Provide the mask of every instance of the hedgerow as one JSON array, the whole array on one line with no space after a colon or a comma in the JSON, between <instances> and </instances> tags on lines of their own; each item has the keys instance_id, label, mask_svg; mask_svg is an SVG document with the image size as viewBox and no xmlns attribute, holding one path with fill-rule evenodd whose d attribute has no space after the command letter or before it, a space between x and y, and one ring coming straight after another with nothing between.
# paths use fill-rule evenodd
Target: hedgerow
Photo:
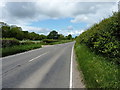
<instances>
[{"instance_id":1,"label":"hedgerow","mask_svg":"<svg viewBox=\"0 0 120 90\"><path fill-rule=\"evenodd\" d=\"M96 52L96 53L101 54L107 57L112 58L120 58L120 26L118 22L119 21L118 16L118 12L115 13L110 17L103 20L99 23L94 25L89 29L84 32L76 39L77 41L77 43L83 43ZM113 59L116 60L120 63L120 59Z\"/></svg>"},{"instance_id":2,"label":"hedgerow","mask_svg":"<svg viewBox=\"0 0 120 90\"><path fill-rule=\"evenodd\" d=\"M2 43L2 48L8 47L16 45L20 45L19 40L18 40L14 38L1 38L0 41L1 45Z\"/></svg>"},{"instance_id":3,"label":"hedgerow","mask_svg":"<svg viewBox=\"0 0 120 90\"><path fill-rule=\"evenodd\" d=\"M44 39L43 42L46 43L50 43L57 42L59 40L51 39Z\"/></svg>"}]
</instances>

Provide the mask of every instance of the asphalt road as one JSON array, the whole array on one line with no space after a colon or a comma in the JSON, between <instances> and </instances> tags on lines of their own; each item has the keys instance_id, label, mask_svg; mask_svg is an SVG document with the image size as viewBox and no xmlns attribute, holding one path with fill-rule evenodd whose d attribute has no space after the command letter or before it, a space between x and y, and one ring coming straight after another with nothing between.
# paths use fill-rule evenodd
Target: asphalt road
<instances>
[{"instance_id":1,"label":"asphalt road","mask_svg":"<svg viewBox=\"0 0 120 90\"><path fill-rule=\"evenodd\" d=\"M75 42L72 42L68 43L49 46L38 49L37 49L23 53L18 54L2 58L2 88L69 88L70 84L70 72L71 54L72 48Z\"/></svg>"}]
</instances>

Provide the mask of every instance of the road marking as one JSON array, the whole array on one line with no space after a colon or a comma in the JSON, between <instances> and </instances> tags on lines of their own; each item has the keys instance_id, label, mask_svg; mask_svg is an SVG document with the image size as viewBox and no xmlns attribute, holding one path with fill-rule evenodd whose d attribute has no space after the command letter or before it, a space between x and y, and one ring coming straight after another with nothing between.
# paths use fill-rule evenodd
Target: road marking
<instances>
[{"instance_id":1,"label":"road marking","mask_svg":"<svg viewBox=\"0 0 120 90\"><path fill-rule=\"evenodd\" d=\"M48 53L47 51L46 53L44 53L28 61L30 62L44 55Z\"/></svg>"},{"instance_id":2,"label":"road marking","mask_svg":"<svg viewBox=\"0 0 120 90\"><path fill-rule=\"evenodd\" d=\"M25 63L19 64L11 68L4 72L3 71L1 75L0 73L0 76L14 69L16 69L16 67L19 67L24 64L27 63L26 61ZM48 53L47 51L46 53L44 53L28 61L29 62L30 62L44 55Z\"/></svg>"},{"instance_id":3,"label":"road marking","mask_svg":"<svg viewBox=\"0 0 120 90\"><path fill-rule=\"evenodd\" d=\"M71 57L70 70L70 84L69 88L72 88L72 75L73 67L72 69L73 65L73 52L74 46L73 44L71 53Z\"/></svg>"},{"instance_id":4,"label":"road marking","mask_svg":"<svg viewBox=\"0 0 120 90\"><path fill-rule=\"evenodd\" d=\"M7 58L11 58L12 57L17 56L28 53L38 50L42 49L43 48L39 48L35 49L23 52L15 54L8 56L2 57L1 56L2 60Z\"/></svg>"},{"instance_id":5,"label":"road marking","mask_svg":"<svg viewBox=\"0 0 120 90\"><path fill-rule=\"evenodd\" d=\"M3 60L4 59L13 57L18 56L23 54L32 52L38 50L43 49L45 47L40 47L42 48L39 48L27 51L23 52L22 52L8 56L2 57L0 59ZM50 47L54 46L56 45L52 45ZM61 43L60 45L62 45ZM58 43L58 45L59 45L59 44Z\"/></svg>"}]
</instances>

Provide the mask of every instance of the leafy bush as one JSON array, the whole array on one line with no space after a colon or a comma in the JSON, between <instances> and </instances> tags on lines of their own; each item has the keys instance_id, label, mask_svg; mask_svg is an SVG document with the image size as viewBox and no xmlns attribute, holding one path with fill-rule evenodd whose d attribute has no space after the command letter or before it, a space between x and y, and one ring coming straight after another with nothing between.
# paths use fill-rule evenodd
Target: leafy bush
<instances>
[{"instance_id":1,"label":"leafy bush","mask_svg":"<svg viewBox=\"0 0 120 90\"><path fill-rule=\"evenodd\" d=\"M114 13L113 16L112 16L109 18L103 20L99 23L94 25L89 29L82 33L77 39L77 43L83 43L85 44L90 48L96 52L96 53L101 54L107 57L112 58L120 58L120 26L118 22L118 13ZM120 62L120 59L117 59L117 62Z\"/></svg>"},{"instance_id":2,"label":"leafy bush","mask_svg":"<svg viewBox=\"0 0 120 90\"><path fill-rule=\"evenodd\" d=\"M30 41L25 41L20 43L22 45L24 45L35 44L34 42Z\"/></svg>"},{"instance_id":3,"label":"leafy bush","mask_svg":"<svg viewBox=\"0 0 120 90\"><path fill-rule=\"evenodd\" d=\"M38 48L41 48L41 44L31 44L29 45L24 45L14 46L10 47L2 48L2 57L14 54L26 51Z\"/></svg>"},{"instance_id":4,"label":"leafy bush","mask_svg":"<svg viewBox=\"0 0 120 90\"><path fill-rule=\"evenodd\" d=\"M18 40L14 38L2 38L4 39L0 39L0 43L2 43L2 46L3 48L12 46L17 45L19 45L20 44Z\"/></svg>"},{"instance_id":5,"label":"leafy bush","mask_svg":"<svg viewBox=\"0 0 120 90\"><path fill-rule=\"evenodd\" d=\"M50 43L46 43L50 45L61 44L71 42L74 40L58 40L58 41Z\"/></svg>"},{"instance_id":6,"label":"leafy bush","mask_svg":"<svg viewBox=\"0 0 120 90\"><path fill-rule=\"evenodd\" d=\"M57 42L59 40L49 39L44 39L43 42L46 43L50 43Z\"/></svg>"}]
</instances>

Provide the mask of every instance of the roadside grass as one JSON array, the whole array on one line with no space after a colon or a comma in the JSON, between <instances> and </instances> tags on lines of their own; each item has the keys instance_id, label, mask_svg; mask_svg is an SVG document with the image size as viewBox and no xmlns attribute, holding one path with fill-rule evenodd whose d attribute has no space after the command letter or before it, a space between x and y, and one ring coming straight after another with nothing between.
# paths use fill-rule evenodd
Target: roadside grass
<instances>
[{"instance_id":1,"label":"roadside grass","mask_svg":"<svg viewBox=\"0 0 120 90\"><path fill-rule=\"evenodd\" d=\"M115 88L120 88L120 77L119 79L120 73L120 66L119 66L116 64L108 60L107 58L97 55L93 52L86 46L82 44L80 45L81 44L76 44L75 47L75 51L77 59L77 61L79 65L79 67L82 71L84 76L84 80L86 85L86 88L113 88L117 89Z\"/></svg>"},{"instance_id":2,"label":"roadside grass","mask_svg":"<svg viewBox=\"0 0 120 90\"><path fill-rule=\"evenodd\" d=\"M2 49L2 57L14 54L26 51L38 48L41 48L41 44L39 42L38 44L34 44L24 45L18 45L10 47L2 48L0 48L0 52Z\"/></svg>"},{"instance_id":3,"label":"roadside grass","mask_svg":"<svg viewBox=\"0 0 120 90\"><path fill-rule=\"evenodd\" d=\"M4 57L10 55L12 55L18 53L23 52L34 49L39 48L41 48L43 44L44 45L52 45L65 43L73 41L71 40L61 40L59 41L50 43L46 43L39 41L41 42L37 41L37 42L28 41L20 42L23 44L11 46L10 47L0 48L0 58L1 56Z\"/></svg>"}]
</instances>

